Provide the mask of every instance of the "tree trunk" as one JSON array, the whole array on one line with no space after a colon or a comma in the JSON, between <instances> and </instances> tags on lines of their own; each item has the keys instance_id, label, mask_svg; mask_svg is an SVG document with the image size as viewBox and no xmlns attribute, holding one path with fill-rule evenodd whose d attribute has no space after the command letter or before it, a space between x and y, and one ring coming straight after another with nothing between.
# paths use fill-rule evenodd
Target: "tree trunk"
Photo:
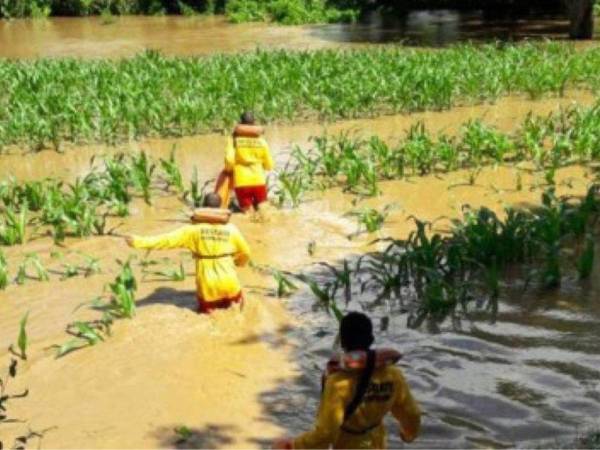
<instances>
[{"instance_id":1,"label":"tree trunk","mask_svg":"<svg viewBox=\"0 0 600 450\"><path fill-rule=\"evenodd\" d=\"M594 0L567 0L567 6L570 23L570 30L569 34L571 39L591 39L593 36L593 8Z\"/></svg>"}]
</instances>

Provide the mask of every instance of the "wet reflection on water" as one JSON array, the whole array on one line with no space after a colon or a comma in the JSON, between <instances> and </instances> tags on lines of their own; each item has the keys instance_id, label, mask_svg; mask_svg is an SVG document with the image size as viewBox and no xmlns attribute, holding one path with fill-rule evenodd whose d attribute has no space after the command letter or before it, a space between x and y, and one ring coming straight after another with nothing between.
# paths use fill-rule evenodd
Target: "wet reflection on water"
<instances>
[{"instance_id":1,"label":"wet reflection on water","mask_svg":"<svg viewBox=\"0 0 600 450\"><path fill-rule=\"evenodd\" d=\"M550 293L531 289L523 291L521 281L517 280L505 288L495 323L491 323L488 316L480 315L472 322L463 321L462 329L454 329L447 323L442 333L434 334L406 328L406 318L395 301L373 307L373 296L354 285L353 299L347 309L367 310L376 324L378 345L395 347L405 354L400 364L425 411L424 426L422 437L410 446L420 448L452 448L536 446L570 438L587 426L594 426L600 411L600 312L598 306L600 295L600 268L597 264L590 282L580 282L574 277L566 278L561 289ZM302 291L293 298L292 309L310 326L296 333L303 345L297 352L305 374L292 386L282 386L281 391L264 395L266 405L276 405L291 395L295 406L292 411L272 411L286 427L296 430L305 429L311 425L319 396L319 371L330 354L334 341L335 319L314 308L315 301L309 292ZM392 430L390 437L393 449L403 445ZM325 275L318 271L313 274L319 278ZM396 430L390 420L389 429ZM389 316L389 323L381 320Z\"/></svg>"}]
</instances>

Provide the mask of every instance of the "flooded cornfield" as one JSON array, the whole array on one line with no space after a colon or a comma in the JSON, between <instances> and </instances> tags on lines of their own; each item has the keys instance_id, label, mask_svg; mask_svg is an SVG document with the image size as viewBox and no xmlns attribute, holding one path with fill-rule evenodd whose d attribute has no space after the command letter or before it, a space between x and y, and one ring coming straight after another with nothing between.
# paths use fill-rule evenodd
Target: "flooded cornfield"
<instances>
[{"instance_id":1,"label":"flooded cornfield","mask_svg":"<svg viewBox=\"0 0 600 450\"><path fill-rule=\"evenodd\" d=\"M212 126L205 134L167 133L158 110L153 133L133 132L124 139L76 139L75 125L109 136L118 122L111 102L90 108L50 145L27 145L21 138L31 129L23 119L0 152L0 389L10 395L0 425L0 440L7 448L21 435L32 448L269 448L275 438L308 430L313 425L321 393L321 374L330 355L339 352L336 312L363 311L373 319L377 347L393 347L403 354L398 363L423 411L421 434L412 444L401 442L394 420L386 421L391 448L541 448L574 445L576 437L600 426L600 257L597 236L600 123L594 53L577 61L577 76L565 61L562 81L523 80L523 71L498 75L508 87L492 96L463 102L451 94L439 104L422 94L418 109L393 109L402 100L392 96L373 106L357 94L356 114L325 116L305 111L297 116L274 109L272 122L263 124L276 169L268 177L270 202L257 214L234 213L231 220L248 240L252 264L238 269L244 292L244 306L198 315L194 271L196 259L189 251L135 251L127 246L126 236L162 234L189 223L190 212L212 188L223 164L230 132ZM218 17L132 17L19 20L0 22L0 58L23 59L77 57L67 68L90 58L124 58L152 48L168 55L207 55L265 49L260 58L268 64L271 50L374 49L409 45L436 47L471 40L564 39L567 23L556 17L514 22L488 18L483 12L418 11L392 21L376 15L358 24L287 27L262 24L231 25ZM418 263L406 277L407 255L421 255L427 245L440 252L428 271L445 270L450 257L457 257L461 268L417 282ZM15 110L24 115L46 111L34 95L57 87L17 68L14 73L29 81L33 96L24 94ZM538 65L546 64L546 47L530 47ZM494 239L468 240L476 227L487 230ZM169 69L172 60L150 60L157 71ZM142 123L131 114L127 118L131 130ZM340 102L356 94L339 88ZM438 292L463 296L453 303ZM101 73L118 73L119 67L106 66ZM312 62L296 61L298 73ZM483 253L502 248L490 261ZM0 128L10 119L0 113Z\"/></svg>"}]
</instances>

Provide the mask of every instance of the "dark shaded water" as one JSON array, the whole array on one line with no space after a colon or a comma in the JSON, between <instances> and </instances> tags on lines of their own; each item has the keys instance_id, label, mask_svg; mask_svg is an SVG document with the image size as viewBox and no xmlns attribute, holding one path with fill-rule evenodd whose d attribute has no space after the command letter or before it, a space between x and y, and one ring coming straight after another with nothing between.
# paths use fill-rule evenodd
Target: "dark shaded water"
<instances>
[{"instance_id":1,"label":"dark shaded water","mask_svg":"<svg viewBox=\"0 0 600 450\"><path fill-rule=\"evenodd\" d=\"M597 427L600 409L600 271L597 266L593 282L582 284L575 279L567 280L561 290L551 294L512 288L505 290L495 324L484 317L471 322L464 321L459 331L449 325L439 334L407 329L406 317L394 301L368 310L377 327L377 345L399 348L405 356L400 364L425 412L422 436L410 447L425 448L527 447L549 445L556 442L567 443L586 427ZM306 430L313 422L320 390L320 369L330 355L335 338L336 321L314 306L314 299L309 292L300 292L292 301L292 307L308 325L297 337L304 345L296 350L305 374L293 385L283 385L280 391L266 394L263 399L272 413L288 430ZM354 298L348 309L360 310L374 300L355 287ZM388 425L392 448L403 446L395 432L396 428L391 421ZM389 317L389 326L381 328L383 317ZM292 397L293 407L281 408Z\"/></svg>"}]
</instances>

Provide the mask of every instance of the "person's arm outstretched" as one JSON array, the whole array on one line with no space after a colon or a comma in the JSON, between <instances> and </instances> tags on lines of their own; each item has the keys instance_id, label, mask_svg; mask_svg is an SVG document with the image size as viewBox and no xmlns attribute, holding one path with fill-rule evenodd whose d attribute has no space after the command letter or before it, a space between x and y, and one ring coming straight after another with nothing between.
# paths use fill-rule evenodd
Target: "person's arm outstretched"
<instances>
[{"instance_id":1,"label":"person's arm outstretched","mask_svg":"<svg viewBox=\"0 0 600 450\"><path fill-rule=\"evenodd\" d=\"M400 425L400 436L404 442L412 442L419 434L421 422L421 410L411 393L408 384L399 369L397 373L398 377L396 384L397 390L391 412L398 421Z\"/></svg>"},{"instance_id":2,"label":"person's arm outstretched","mask_svg":"<svg viewBox=\"0 0 600 450\"><path fill-rule=\"evenodd\" d=\"M232 234L232 244L234 245L235 251L234 261L237 266L243 266L249 261L250 257L250 249L245 239L237 228L238 227L234 227Z\"/></svg>"},{"instance_id":3,"label":"person's arm outstretched","mask_svg":"<svg viewBox=\"0 0 600 450\"><path fill-rule=\"evenodd\" d=\"M132 247L138 249L154 249L156 250L165 249L184 248L193 249L193 226L185 226L169 233L159 235L143 237L134 235L126 237L127 243Z\"/></svg>"}]
</instances>

